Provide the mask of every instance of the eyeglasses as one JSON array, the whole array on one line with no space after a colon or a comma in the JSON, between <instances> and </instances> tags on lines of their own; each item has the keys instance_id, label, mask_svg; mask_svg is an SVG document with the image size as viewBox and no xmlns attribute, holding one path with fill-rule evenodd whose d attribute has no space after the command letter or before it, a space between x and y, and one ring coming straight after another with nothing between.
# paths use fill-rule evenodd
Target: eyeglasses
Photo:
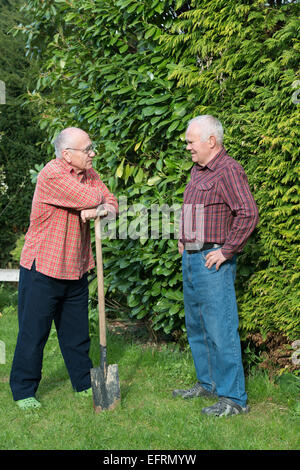
<instances>
[{"instance_id":1,"label":"eyeglasses","mask_svg":"<svg viewBox=\"0 0 300 470\"><path fill-rule=\"evenodd\" d=\"M95 149L95 145L93 144L90 145L84 149L72 148L66 148L67 151L69 149L72 150L80 151L86 154L87 155L91 153L92 151L93 153Z\"/></svg>"}]
</instances>

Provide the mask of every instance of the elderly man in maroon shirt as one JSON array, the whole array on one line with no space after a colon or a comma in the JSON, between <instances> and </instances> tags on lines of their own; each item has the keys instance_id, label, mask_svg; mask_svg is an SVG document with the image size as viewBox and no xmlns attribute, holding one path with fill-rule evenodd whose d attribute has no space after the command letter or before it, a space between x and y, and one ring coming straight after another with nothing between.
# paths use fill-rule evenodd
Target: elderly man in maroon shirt
<instances>
[{"instance_id":1,"label":"elderly man in maroon shirt","mask_svg":"<svg viewBox=\"0 0 300 470\"><path fill-rule=\"evenodd\" d=\"M74 390L80 394L91 395L90 369L92 365L89 355L88 294L87 272L95 266L91 248L89 220L96 217L103 209L112 214L116 212L118 207L117 200L109 191L93 168L92 163L95 154L89 135L79 128L67 128L60 133L55 141L56 158L47 163L39 174L33 199L30 222L20 260L19 301L18 315L19 323L19 331L11 373L10 382L14 400L23 409L39 407L40 403L35 396L41 377L43 350L49 335L51 326L54 320L61 350Z\"/></svg>"},{"instance_id":2,"label":"elderly man in maroon shirt","mask_svg":"<svg viewBox=\"0 0 300 470\"><path fill-rule=\"evenodd\" d=\"M196 370L197 382L190 390L173 390L173 396L180 396L184 398L203 397L219 397L214 405L203 408L201 413L217 416L225 416L248 412L247 398L238 329L238 314L234 287L237 255L243 248L258 222L258 210L248 184L247 177L241 165L228 155L223 145L223 129L221 124L214 116L204 115L191 119L186 132L187 151L189 149L194 166L191 171L191 179L185 188L181 222L181 236L178 242L178 248L182 256L183 286L187 334Z\"/></svg>"}]
</instances>

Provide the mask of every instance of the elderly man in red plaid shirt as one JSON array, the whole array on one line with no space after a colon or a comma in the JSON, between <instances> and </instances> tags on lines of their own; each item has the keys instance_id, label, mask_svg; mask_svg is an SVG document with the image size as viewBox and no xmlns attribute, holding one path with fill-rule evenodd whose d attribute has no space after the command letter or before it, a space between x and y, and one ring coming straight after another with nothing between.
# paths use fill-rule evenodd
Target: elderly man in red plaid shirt
<instances>
[{"instance_id":1,"label":"elderly man in red plaid shirt","mask_svg":"<svg viewBox=\"0 0 300 470\"><path fill-rule=\"evenodd\" d=\"M236 256L243 248L258 222L258 210L250 190L245 172L240 164L228 155L223 145L223 126L214 116L204 115L191 119L186 132L187 150L189 150L194 164L191 171L191 178L185 189L181 222L181 236L178 242L178 248L182 256L183 286L187 334L192 353L198 381L194 386L187 390L173 390L173 396L181 396L185 398L202 397L218 397L219 399L214 405L203 408L202 412L207 415L225 416L248 412L247 398L238 329L238 315L234 284L236 271Z\"/></svg>"},{"instance_id":2,"label":"elderly man in red plaid shirt","mask_svg":"<svg viewBox=\"0 0 300 470\"><path fill-rule=\"evenodd\" d=\"M118 211L117 200L109 191L92 166L93 159L95 155L92 143L88 134L79 128L67 128L60 133L54 142L56 158L45 165L38 177L32 204L29 228L26 235L20 261L19 298L18 316L19 322L19 332L11 371L10 384L14 399L22 410L42 406L35 396L41 377L43 351L54 319L61 351L74 389L81 397L91 395L90 370L92 365L89 355L90 343L88 317L88 271L95 266L91 246L89 220L95 218L103 208L112 216Z\"/></svg>"}]
</instances>

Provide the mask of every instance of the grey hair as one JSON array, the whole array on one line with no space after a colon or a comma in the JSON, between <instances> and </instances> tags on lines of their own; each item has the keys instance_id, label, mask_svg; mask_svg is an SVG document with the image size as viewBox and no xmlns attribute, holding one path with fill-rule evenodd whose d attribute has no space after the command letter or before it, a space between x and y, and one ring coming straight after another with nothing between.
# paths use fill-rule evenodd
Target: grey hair
<instances>
[{"instance_id":1,"label":"grey hair","mask_svg":"<svg viewBox=\"0 0 300 470\"><path fill-rule=\"evenodd\" d=\"M72 135L72 131L76 130L78 128L73 127L69 127L61 131L56 137L53 141L53 146L54 144L56 158L61 159L62 157L62 151L68 147L69 145L73 145L71 143Z\"/></svg>"},{"instance_id":2,"label":"grey hair","mask_svg":"<svg viewBox=\"0 0 300 470\"><path fill-rule=\"evenodd\" d=\"M188 122L188 126L193 123L196 122L201 130L202 131L201 140L203 142L207 141L212 134L216 138L216 142L219 146L223 144L223 127L221 123L218 119L211 115L200 115L192 119Z\"/></svg>"},{"instance_id":3,"label":"grey hair","mask_svg":"<svg viewBox=\"0 0 300 470\"><path fill-rule=\"evenodd\" d=\"M66 140L67 141L66 135L67 134L62 131L61 131L54 140L53 143L55 150L55 154L57 159L61 159L62 157L62 150L66 149L67 144Z\"/></svg>"}]
</instances>

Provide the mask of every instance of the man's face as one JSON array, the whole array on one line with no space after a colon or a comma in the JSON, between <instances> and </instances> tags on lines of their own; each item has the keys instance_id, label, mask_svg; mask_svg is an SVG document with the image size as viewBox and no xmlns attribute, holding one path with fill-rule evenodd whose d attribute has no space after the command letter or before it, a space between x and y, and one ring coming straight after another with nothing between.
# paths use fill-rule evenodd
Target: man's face
<instances>
[{"instance_id":1,"label":"man's face","mask_svg":"<svg viewBox=\"0 0 300 470\"><path fill-rule=\"evenodd\" d=\"M92 163L95 153L92 148L92 143L89 137L85 132L78 130L73 133L70 140L70 143L65 151L69 153L66 154L66 159L71 165L77 173L87 170L92 168Z\"/></svg>"},{"instance_id":2,"label":"man's face","mask_svg":"<svg viewBox=\"0 0 300 470\"><path fill-rule=\"evenodd\" d=\"M205 142L201 142L201 129L197 123L191 123L186 132L186 140L187 144L186 149L190 151L193 162L203 166L208 162L211 156L212 149L211 142L211 137Z\"/></svg>"}]
</instances>

